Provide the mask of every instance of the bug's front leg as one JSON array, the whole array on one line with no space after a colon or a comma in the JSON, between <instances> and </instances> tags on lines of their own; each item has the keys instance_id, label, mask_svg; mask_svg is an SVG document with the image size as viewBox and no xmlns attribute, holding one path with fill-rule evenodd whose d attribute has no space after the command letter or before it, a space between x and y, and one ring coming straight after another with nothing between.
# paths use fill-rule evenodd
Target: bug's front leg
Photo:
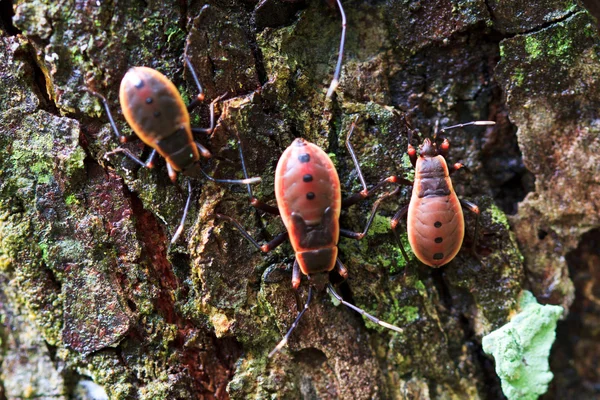
<instances>
[{"instance_id":1,"label":"bug's front leg","mask_svg":"<svg viewBox=\"0 0 600 400\"><path fill-rule=\"evenodd\" d=\"M342 200L342 207L345 208L357 203L370 196L384 186L391 183L402 185L413 186L412 182L401 177L395 176L391 176L384 179L369 190L361 170L359 162L350 140L355 128L358 118L358 115L352 123L346 139L346 146L355 166L358 177L364 189L354 194L347 198Z\"/></svg>"}]
</instances>

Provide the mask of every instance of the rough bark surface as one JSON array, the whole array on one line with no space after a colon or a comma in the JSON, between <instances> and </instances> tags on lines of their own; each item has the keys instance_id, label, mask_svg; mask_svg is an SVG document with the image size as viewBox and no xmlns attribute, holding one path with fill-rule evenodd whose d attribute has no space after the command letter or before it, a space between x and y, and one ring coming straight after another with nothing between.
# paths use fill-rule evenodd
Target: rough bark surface
<instances>
[{"instance_id":1,"label":"rough bark surface","mask_svg":"<svg viewBox=\"0 0 600 400\"><path fill-rule=\"evenodd\" d=\"M551 0L521 1L344 1L349 31L341 81L333 100L324 100L336 60L341 24L334 1L229 0L158 2L16 0L0 2L0 351L0 398L92 399L96 390L112 399L411 398L501 398L500 383L481 347L481 337L509 321L522 289L530 289L540 301L566 307L552 358L555 379L546 398L586 399L599 396L600 288L600 37L596 20L578 2ZM368 236L360 242L340 239L340 256L349 270L349 279L338 286L346 299L404 330L401 335L387 331L337 304L325 293L319 293L283 351L271 359L266 357L296 317L297 300L291 285L292 248L287 244L267 255L260 254L231 227L212 218L215 211L235 217L259 240L271 239L284 228L279 220L250 209L245 188L220 186L193 179L193 203L182 239L167 249L185 202L184 176L173 186L161 160L153 170L142 169L122 155L104 156L118 146L100 103L81 88L90 85L108 98L122 132L132 133L117 111L119 82L130 66L150 66L169 76L188 103L197 91L181 56L189 56L207 92L207 103L226 92L229 96L218 105L219 125L211 136L197 138L214 153L202 166L217 177L242 177L236 138L241 138L249 173L264 180L254 190L257 197L274 204L273 177L278 156L298 136L324 147L337 165L345 196L361 189L344 141L351 122L360 115L353 142L370 185L391 174L413 178L406 150L410 129L418 139L432 135L437 122L444 126L476 119L496 120L496 127L448 131L451 159L467 166L452 177L458 195L478 204L482 212L477 257L466 249L440 270L415 265L407 266L389 228L390 217L410 199L407 189L383 206ZM341 226L361 231L373 199L342 212ZM193 126L208 126L208 106L193 114ZM473 216L466 212L467 246L472 243ZM133 152L146 157L150 151L138 144L125 145ZM304 280L298 294L303 302L308 290Z\"/></svg>"}]
</instances>

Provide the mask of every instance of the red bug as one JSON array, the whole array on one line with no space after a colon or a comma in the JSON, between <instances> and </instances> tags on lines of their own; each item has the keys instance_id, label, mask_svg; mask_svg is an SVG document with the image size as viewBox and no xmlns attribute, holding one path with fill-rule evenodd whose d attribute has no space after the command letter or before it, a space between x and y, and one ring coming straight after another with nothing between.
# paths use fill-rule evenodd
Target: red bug
<instances>
[{"instance_id":1,"label":"red bug","mask_svg":"<svg viewBox=\"0 0 600 400\"><path fill-rule=\"evenodd\" d=\"M296 255L292 275L292 285L296 290L300 284L302 274L306 275L310 281L307 301L285 336L269 355L270 358L283 347L309 305L312 298L312 285L320 287L327 281L329 272L335 269L345 279L349 273L339 258L337 244L340 236L360 240L365 236L374 218L378 206L385 196L376 201L363 232L355 232L339 228L339 217L342 205L348 206L363 198L370 196L380 186L391 181L386 179L369 191L366 187L360 192L342 202L339 178L334 166L328 155L316 145L298 138L285 150L278 162L275 178L275 193L278 207L274 207L255 199L249 186L249 191L252 207L281 216L287 231L280 234L268 243L261 245L246 232L239 222L228 216L216 214L218 218L226 220L233 224L255 247L264 252L269 252L289 238ZM331 283L327 283L327 288L338 301L380 325L401 333L402 329L380 320L361 309L347 302L336 292ZM355 160L354 152L349 142L355 123L353 123L347 139L348 150ZM358 163L356 166L359 176L364 181Z\"/></svg>"},{"instance_id":2,"label":"red bug","mask_svg":"<svg viewBox=\"0 0 600 400\"><path fill-rule=\"evenodd\" d=\"M119 132L106 99L101 94L86 88L84 89L100 99L106 111L112 128L119 142L124 143L139 139L154 149L145 163L126 148L120 147L106 154L106 156L118 153L123 153L143 167L152 168L154 159L157 153L166 159L168 172L172 181L176 182L176 172L180 171L193 176L198 175L198 171L208 179L214 182L230 184L248 184L260 182L260 177L241 179L217 179L210 176L201 168L198 162L201 155L208 158L212 154L203 146L194 140L192 133L211 133L214 128L214 104L224 96L216 98L210 105L210 128L191 128L189 113L204 100L204 93L190 60L184 56L187 65L199 90L195 99L186 107L180 94L173 83L161 73L153 69L145 67L132 67L126 74L121 81L119 98L124 117L136 134L126 137ZM189 193L181 222L170 244L175 242L182 230L189 207L191 196L191 186L188 181Z\"/></svg>"},{"instance_id":3,"label":"red bug","mask_svg":"<svg viewBox=\"0 0 600 400\"><path fill-rule=\"evenodd\" d=\"M264 252L269 252L289 238L296 256L292 274L292 285L295 290L300 286L302 274L306 275L310 282L306 303L284 337L268 356L271 357L287 343L289 337L311 302L313 285L320 288L326 285L331 294L343 304L380 325L398 332L403 332L400 328L378 319L359 308L347 302L339 295L328 281L329 272L335 269L345 279L349 273L339 258L337 245L340 236L359 240L365 236L372 222L382 198L375 203L363 232L355 232L339 228L339 218L342 206L349 206L367 197L380 187L392 180L384 180L373 188L368 190L350 141L356 120L354 121L347 137L346 144L354 162L363 187L362 191L342 201L339 177L329 156L318 146L302 139L298 138L286 149L279 159L275 176L275 194L278 207L273 207L254 198L251 188L248 184L248 189L251 205L260 210L280 216L287 230L262 246L234 219L228 216L216 214L217 218L226 220L233 224L255 247ZM342 16L342 38L334 78L325 97L330 97L335 90L339 78L345 35L346 19L340 0L336 1ZM241 145L239 142L240 155L245 176L247 176Z\"/></svg>"},{"instance_id":4,"label":"red bug","mask_svg":"<svg viewBox=\"0 0 600 400\"><path fill-rule=\"evenodd\" d=\"M476 215L473 249L475 248L478 233L479 209L474 203L458 198L453 188L450 175L464 166L458 162L448 167L446 157L451 144L445 138L439 147L435 143L436 133L433 141L426 138L419 147L419 156L414 147L409 143L407 152L415 171L415 182L397 179L401 184L412 185L412 196L409 204L399 210L392 219L391 228L398 237L396 230L400 219L407 215L407 230L409 243L415 255L422 263L435 268L440 267L450 262L458 253L462 245L465 233L465 226L462 206L468 209ZM440 132L472 125L481 126L495 125L494 121L474 121L443 128ZM399 239L398 241L402 252L408 264L409 259Z\"/></svg>"}]
</instances>

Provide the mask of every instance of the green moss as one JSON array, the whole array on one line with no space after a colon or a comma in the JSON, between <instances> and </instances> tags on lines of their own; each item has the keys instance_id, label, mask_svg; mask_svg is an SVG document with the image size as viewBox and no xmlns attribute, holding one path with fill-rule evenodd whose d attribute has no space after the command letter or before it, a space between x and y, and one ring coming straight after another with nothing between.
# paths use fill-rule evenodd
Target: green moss
<instances>
[{"instance_id":1,"label":"green moss","mask_svg":"<svg viewBox=\"0 0 600 400\"><path fill-rule=\"evenodd\" d=\"M525 38L525 49L526 51L532 59L535 59L541 56L543 52L542 48L543 46L541 42L535 37L532 35L530 35Z\"/></svg>"},{"instance_id":2,"label":"green moss","mask_svg":"<svg viewBox=\"0 0 600 400\"><path fill-rule=\"evenodd\" d=\"M410 181L414 181L415 173L414 169L410 160L410 158L406 152L402 156L402 169L404 172L404 177Z\"/></svg>"},{"instance_id":3,"label":"green moss","mask_svg":"<svg viewBox=\"0 0 600 400\"><path fill-rule=\"evenodd\" d=\"M405 307L400 307L399 312L399 316L400 314L402 318L405 323L410 323L415 321L419 319L419 308L414 306L403 306Z\"/></svg>"},{"instance_id":4,"label":"green moss","mask_svg":"<svg viewBox=\"0 0 600 400\"><path fill-rule=\"evenodd\" d=\"M382 216L377 213L374 218L371 226L367 234L367 237L372 236L380 235L389 233L390 229L390 224L391 218Z\"/></svg>"},{"instance_id":5,"label":"green moss","mask_svg":"<svg viewBox=\"0 0 600 400\"><path fill-rule=\"evenodd\" d=\"M516 68L514 72L512 78L513 81L517 87L521 86L523 84L525 77L523 69L519 68Z\"/></svg>"},{"instance_id":6,"label":"green moss","mask_svg":"<svg viewBox=\"0 0 600 400\"><path fill-rule=\"evenodd\" d=\"M504 212L497 207L494 203L491 203L487 209L486 211L490 214L492 222L496 224L500 224L504 226L505 228L510 229L509 223L507 218Z\"/></svg>"},{"instance_id":7,"label":"green moss","mask_svg":"<svg viewBox=\"0 0 600 400\"><path fill-rule=\"evenodd\" d=\"M74 194L69 194L65 199L66 204L69 205L78 205L79 203L79 201Z\"/></svg>"},{"instance_id":8,"label":"green moss","mask_svg":"<svg viewBox=\"0 0 600 400\"><path fill-rule=\"evenodd\" d=\"M565 58L570 56L572 52L571 50L572 44L572 38L569 33L566 29L558 29L556 35L552 37L548 44L548 48L547 53L559 59Z\"/></svg>"},{"instance_id":9,"label":"green moss","mask_svg":"<svg viewBox=\"0 0 600 400\"><path fill-rule=\"evenodd\" d=\"M549 368L548 359L551 347L555 339L556 323L564 311L561 306L539 305L531 292L523 291L519 303L521 311L512 318L510 322L497 330L484 337L482 341L483 350L494 357L496 364L496 372L501 380L503 392L509 400L517 399L528 400L534 400L546 392L553 375Z\"/></svg>"},{"instance_id":10,"label":"green moss","mask_svg":"<svg viewBox=\"0 0 600 400\"><path fill-rule=\"evenodd\" d=\"M414 286L423 296L426 292L426 288L424 284L421 280L417 280Z\"/></svg>"}]
</instances>

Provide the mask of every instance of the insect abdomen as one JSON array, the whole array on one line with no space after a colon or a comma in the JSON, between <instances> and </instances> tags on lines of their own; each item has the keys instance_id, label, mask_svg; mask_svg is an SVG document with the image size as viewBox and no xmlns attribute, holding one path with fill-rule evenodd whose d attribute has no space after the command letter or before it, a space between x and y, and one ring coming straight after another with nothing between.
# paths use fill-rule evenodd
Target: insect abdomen
<instances>
[{"instance_id":1,"label":"insect abdomen","mask_svg":"<svg viewBox=\"0 0 600 400\"><path fill-rule=\"evenodd\" d=\"M448 173L447 165L441 156L417 160L417 173L413 188L413 193L409 207L407 224L409 242L416 257L425 264L432 267L440 267L453 259L460 249L464 238L464 220L461 205L454 191Z\"/></svg>"},{"instance_id":2,"label":"insect abdomen","mask_svg":"<svg viewBox=\"0 0 600 400\"><path fill-rule=\"evenodd\" d=\"M121 82L120 93L120 101L124 117L140 139L150 146L156 148L156 142L166 138L189 125L189 115L186 107L179 93L173 83L162 74L152 69L145 67L134 67L129 70ZM193 141L190 130L187 141Z\"/></svg>"},{"instance_id":3,"label":"insect abdomen","mask_svg":"<svg viewBox=\"0 0 600 400\"><path fill-rule=\"evenodd\" d=\"M185 129L181 129L161 140L155 141L155 147L158 151L176 171L182 171L187 169L199 159L199 152L194 142L189 140L189 135Z\"/></svg>"},{"instance_id":4,"label":"insect abdomen","mask_svg":"<svg viewBox=\"0 0 600 400\"><path fill-rule=\"evenodd\" d=\"M337 254L337 244L339 237L339 218L341 207L341 195L339 179L335 167L325 152L317 146L301 139L296 139L283 154L278 162L275 179L275 192L281 217L289 233L289 239L297 255L297 260L303 273L308 274L327 271L334 269Z\"/></svg>"}]
</instances>

